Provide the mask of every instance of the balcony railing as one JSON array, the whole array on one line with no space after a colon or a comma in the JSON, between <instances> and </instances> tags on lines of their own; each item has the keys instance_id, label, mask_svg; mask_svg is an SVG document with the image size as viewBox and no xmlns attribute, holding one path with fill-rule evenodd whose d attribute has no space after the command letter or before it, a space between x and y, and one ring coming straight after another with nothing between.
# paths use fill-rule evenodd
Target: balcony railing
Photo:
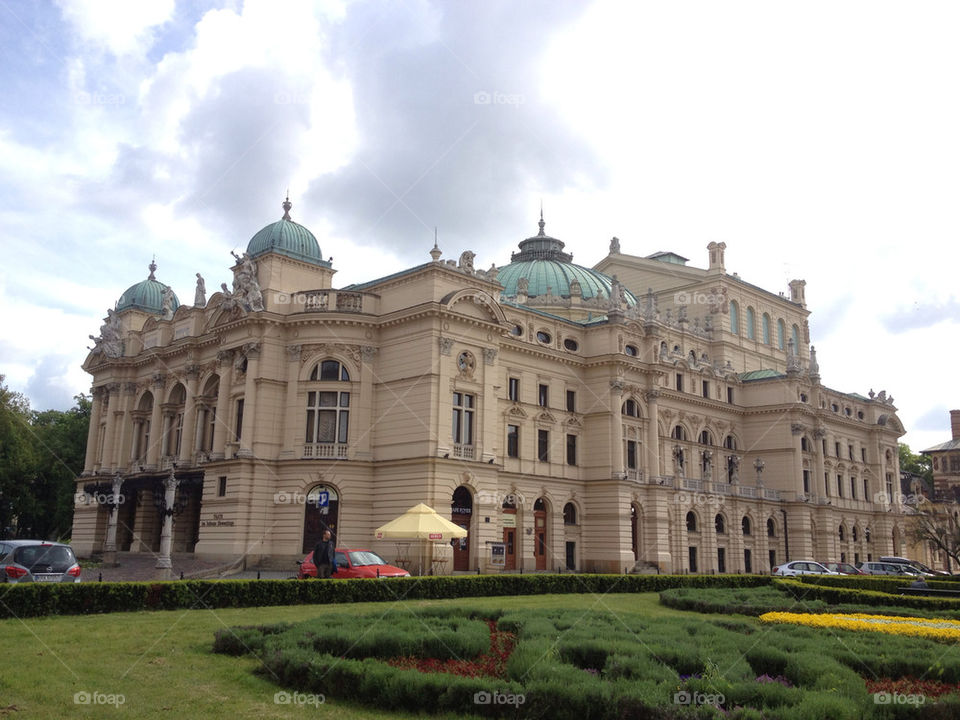
<instances>
[{"instance_id":1,"label":"balcony railing","mask_svg":"<svg viewBox=\"0 0 960 720\"><path fill-rule=\"evenodd\" d=\"M471 445L454 444L453 451L453 457L463 459L473 460L475 456L475 446Z\"/></svg>"},{"instance_id":2,"label":"balcony railing","mask_svg":"<svg viewBox=\"0 0 960 720\"><path fill-rule=\"evenodd\" d=\"M339 443L313 443L303 445L303 458L340 459L347 459L347 445Z\"/></svg>"}]
</instances>

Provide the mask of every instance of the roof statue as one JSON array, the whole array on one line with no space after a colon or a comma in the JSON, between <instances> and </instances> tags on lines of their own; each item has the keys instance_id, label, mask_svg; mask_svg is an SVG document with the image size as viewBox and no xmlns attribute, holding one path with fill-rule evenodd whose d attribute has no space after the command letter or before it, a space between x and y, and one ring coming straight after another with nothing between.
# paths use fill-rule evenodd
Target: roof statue
<instances>
[{"instance_id":1,"label":"roof statue","mask_svg":"<svg viewBox=\"0 0 960 720\"><path fill-rule=\"evenodd\" d=\"M231 251L238 263L234 270L233 298L240 301L246 310L256 312L264 310L262 293L257 277L256 265L249 253L245 252L240 256Z\"/></svg>"},{"instance_id":2,"label":"roof statue","mask_svg":"<svg viewBox=\"0 0 960 720\"><path fill-rule=\"evenodd\" d=\"M204 279L200 273L196 273L197 283L195 292L194 307L205 307L206 303L206 292Z\"/></svg>"},{"instance_id":3,"label":"roof statue","mask_svg":"<svg viewBox=\"0 0 960 720\"><path fill-rule=\"evenodd\" d=\"M161 298L161 312L164 320L171 320L173 317L173 308L174 294L172 288L166 285Z\"/></svg>"},{"instance_id":4,"label":"roof statue","mask_svg":"<svg viewBox=\"0 0 960 720\"><path fill-rule=\"evenodd\" d=\"M100 336L96 337L90 335L89 338L93 340L95 344L92 350L93 354L101 353L110 358L120 357L123 353L122 326L121 321L114 310L108 309L106 322L100 327Z\"/></svg>"}]
</instances>

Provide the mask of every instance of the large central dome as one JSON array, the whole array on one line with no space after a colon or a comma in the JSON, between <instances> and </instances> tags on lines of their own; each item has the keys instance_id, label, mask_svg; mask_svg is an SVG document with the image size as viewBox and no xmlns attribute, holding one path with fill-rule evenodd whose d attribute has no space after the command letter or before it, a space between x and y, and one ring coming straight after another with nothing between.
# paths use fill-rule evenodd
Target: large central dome
<instances>
[{"instance_id":1,"label":"large central dome","mask_svg":"<svg viewBox=\"0 0 960 720\"><path fill-rule=\"evenodd\" d=\"M330 262L323 259L317 239L310 230L292 220L289 213L292 206L288 196L283 204L284 214L281 219L263 228L252 237L247 246L247 252L252 258L272 252L298 260L330 268Z\"/></svg>"},{"instance_id":2,"label":"large central dome","mask_svg":"<svg viewBox=\"0 0 960 720\"><path fill-rule=\"evenodd\" d=\"M530 298L547 295L548 291L551 295L566 298L571 298L571 286L574 282L579 285L581 297L585 300L596 298L610 300L613 279L601 272L572 263L572 254L563 252L564 242L545 234L545 220L540 213L539 234L519 242L520 252L511 255L511 263L499 270L497 280L504 288L503 296L509 298L518 296L518 285L523 278L527 280L526 295ZM625 291L627 306L632 307L638 303L632 293Z\"/></svg>"}]
</instances>

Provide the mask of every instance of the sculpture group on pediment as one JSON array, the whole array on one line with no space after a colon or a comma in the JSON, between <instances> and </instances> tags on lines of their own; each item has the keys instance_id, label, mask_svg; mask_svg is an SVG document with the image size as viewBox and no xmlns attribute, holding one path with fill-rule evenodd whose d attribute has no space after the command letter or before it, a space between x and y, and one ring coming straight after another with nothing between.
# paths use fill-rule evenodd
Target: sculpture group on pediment
<instances>
[{"instance_id":1,"label":"sculpture group on pediment","mask_svg":"<svg viewBox=\"0 0 960 720\"><path fill-rule=\"evenodd\" d=\"M90 334L89 338L94 341L94 346L91 350L93 354L102 354L111 359L123 355L122 324L115 310L107 309L107 321L100 327L100 334L97 338Z\"/></svg>"},{"instance_id":2,"label":"sculpture group on pediment","mask_svg":"<svg viewBox=\"0 0 960 720\"><path fill-rule=\"evenodd\" d=\"M257 271L256 264L246 251L241 257L231 251L238 263L234 270L233 292L231 294L232 299L239 302L245 310L255 312L264 311L262 292L257 277Z\"/></svg>"}]
</instances>

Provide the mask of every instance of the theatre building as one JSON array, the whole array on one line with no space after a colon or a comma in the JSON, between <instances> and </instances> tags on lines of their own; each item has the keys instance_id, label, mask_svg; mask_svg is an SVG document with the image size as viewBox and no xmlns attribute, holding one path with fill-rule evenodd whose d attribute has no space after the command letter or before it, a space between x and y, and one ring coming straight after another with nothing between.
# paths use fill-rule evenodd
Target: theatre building
<instances>
[{"instance_id":1,"label":"theatre building","mask_svg":"<svg viewBox=\"0 0 960 720\"><path fill-rule=\"evenodd\" d=\"M80 555L159 551L162 528L172 522L172 550L211 558L289 567L330 527L341 547L368 547L393 560L404 548L374 539L374 530L420 501L469 530L466 539L443 547L440 572L517 570L763 572L788 559L866 560L903 551L905 518L893 486L899 477L897 441L904 431L887 392L856 394L825 387L809 336L804 281L794 280L786 293L770 292L725 271L725 244L710 243L704 269L673 253L626 254L615 237L594 267L578 266L543 222L502 267L476 268L470 250L446 260L435 244L423 263L371 281L336 289L333 269L310 230L293 221L286 201L283 218L257 232L232 267L233 279L208 299L200 275L193 303L181 303L152 263L148 278L129 287L110 311L84 367L92 375L94 399L84 474L79 479L72 543Z\"/></svg>"}]
</instances>

